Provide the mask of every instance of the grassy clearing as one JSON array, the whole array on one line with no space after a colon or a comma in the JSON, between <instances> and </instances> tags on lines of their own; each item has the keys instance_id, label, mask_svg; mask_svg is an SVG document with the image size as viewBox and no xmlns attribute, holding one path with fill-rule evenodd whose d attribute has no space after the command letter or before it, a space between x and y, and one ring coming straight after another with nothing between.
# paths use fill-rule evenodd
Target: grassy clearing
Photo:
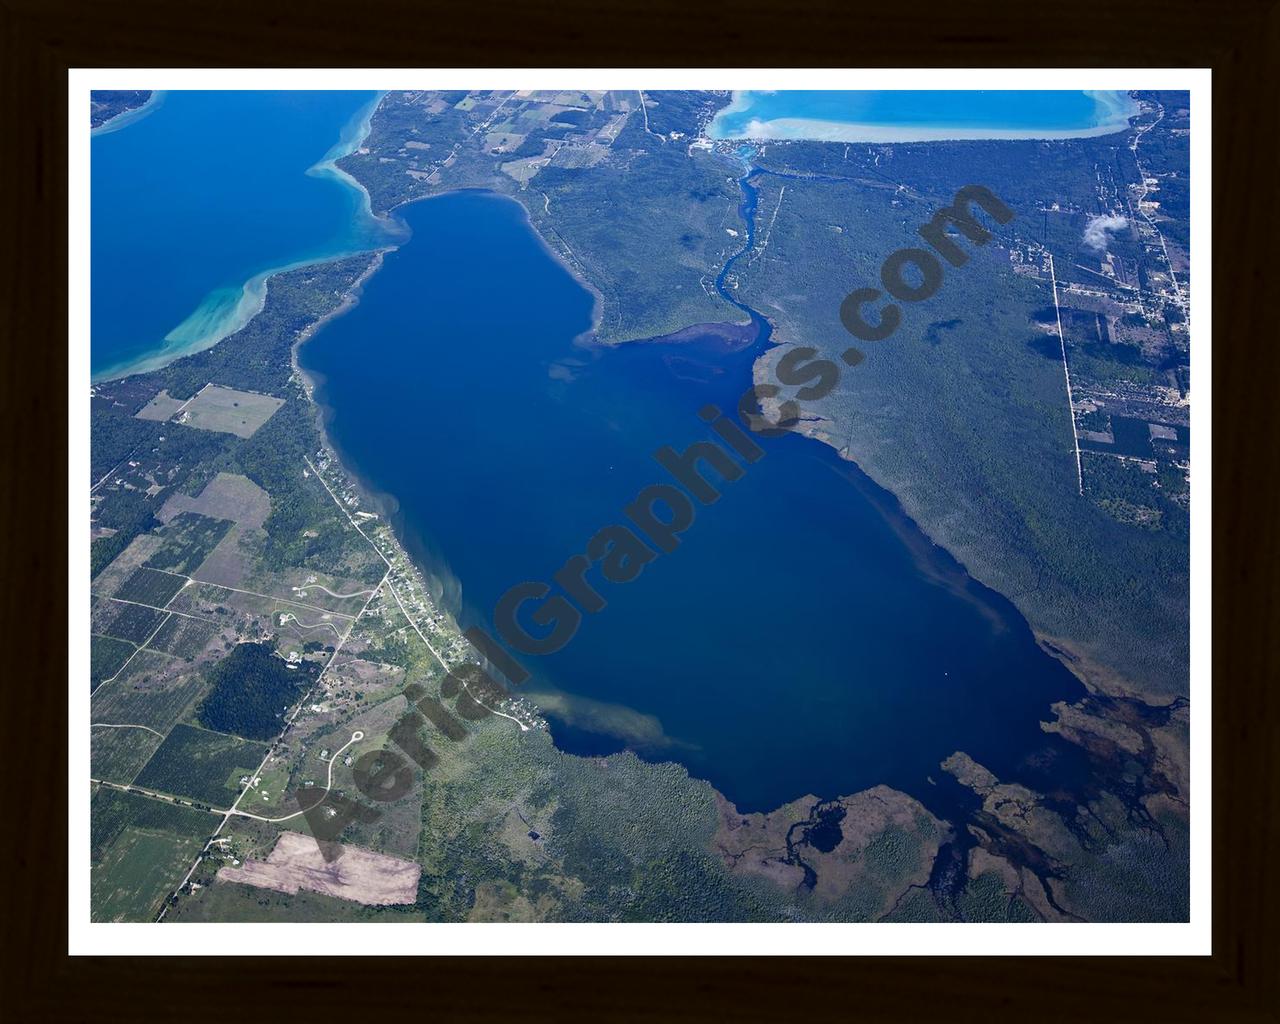
<instances>
[{"instance_id":1,"label":"grassy clearing","mask_svg":"<svg viewBox=\"0 0 1280 1024\"><path fill-rule=\"evenodd\" d=\"M163 540L161 547L147 560L146 567L185 574L189 574L199 566L223 538L232 525L229 519L216 519L194 512L183 512L172 519L159 533Z\"/></svg>"},{"instance_id":2,"label":"grassy clearing","mask_svg":"<svg viewBox=\"0 0 1280 1024\"><path fill-rule=\"evenodd\" d=\"M184 664L162 653L145 650L135 656L124 673L105 685L93 695L91 713L95 722L141 724L166 734L205 686L200 674L184 672Z\"/></svg>"},{"instance_id":3,"label":"grassy clearing","mask_svg":"<svg viewBox=\"0 0 1280 1024\"><path fill-rule=\"evenodd\" d=\"M261 527L270 512L270 499L267 493L243 475L219 472L204 488L196 499L186 494L175 494L168 498L159 517L166 522L174 515L189 512L220 520L231 520L253 527Z\"/></svg>"},{"instance_id":4,"label":"grassy clearing","mask_svg":"<svg viewBox=\"0 0 1280 1024\"><path fill-rule=\"evenodd\" d=\"M162 738L145 729L97 727L92 730L91 745L91 773L96 778L121 784L131 784L138 772L162 743Z\"/></svg>"},{"instance_id":5,"label":"grassy clearing","mask_svg":"<svg viewBox=\"0 0 1280 1024\"><path fill-rule=\"evenodd\" d=\"M218 821L213 815L134 794L101 787L91 799L91 918L95 921L150 921L155 917L169 893L176 887Z\"/></svg>"},{"instance_id":6,"label":"grassy clearing","mask_svg":"<svg viewBox=\"0 0 1280 1024\"><path fill-rule=\"evenodd\" d=\"M230 433L242 438L250 438L285 402L279 398L217 386L209 386L191 401L178 421L197 429Z\"/></svg>"},{"instance_id":7,"label":"grassy clearing","mask_svg":"<svg viewBox=\"0 0 1280 1024\"><path fill-rule=\"evenodd\" d=\"M181 400L172 397L163 389L135 414L135 418L145 420L160 422L167 420L175 414L184 404Z\"/></svg>"}]
</instances>

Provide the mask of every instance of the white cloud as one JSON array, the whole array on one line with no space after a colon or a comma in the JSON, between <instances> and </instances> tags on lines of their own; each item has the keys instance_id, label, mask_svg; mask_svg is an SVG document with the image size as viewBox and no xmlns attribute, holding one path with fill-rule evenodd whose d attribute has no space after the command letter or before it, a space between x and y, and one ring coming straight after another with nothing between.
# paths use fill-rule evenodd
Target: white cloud
<instances>
[{"instance_id":1,"label":"white cloud","mask_svg":"<svg viewBox=\"0 0 1280 1024\"><path fill-rule=\"evenodd\" d=\"M1083 235L1083 242L1086 247L1100 254L1107 250L1111 237L1128 226L1127 218L1116 215L1103 215L1092 218L1086 226Z\"/></svg>"}]
</instances>

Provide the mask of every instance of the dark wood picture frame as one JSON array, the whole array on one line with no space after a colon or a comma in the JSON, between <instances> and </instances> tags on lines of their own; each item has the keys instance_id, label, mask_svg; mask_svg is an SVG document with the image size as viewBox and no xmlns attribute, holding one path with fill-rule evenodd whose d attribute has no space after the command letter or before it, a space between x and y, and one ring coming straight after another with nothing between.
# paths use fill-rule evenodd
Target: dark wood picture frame
<instances>
[{"instance_id":1,"label":"dark wood picture frame","mask_svg":"<svg viewBox=\"0 0 1280 1024\"><path fill-rule=\"evenodd\" d=\"M8 683L3 689L7 820L2 844L6 928L11 941L0 1000L12 1020L136 1020L263 1012L405 1012L447 1019L558 1018L694 1020L722 1014L749 1020L832 1015L865 1019L1280 1020L1280 900L1272 862L1280 839L1278 704L1270 685L1280 677L1276 599L1279 447L1268 390L1277 378L1271 244L1276 237L1277 105L1280 101L1280 5L1274 0L1171 1L1156 7L1083 0L1062 7L997 1L977 7L930 0L912 5L626 3L608 8L579 0L536 6L497 0L487 10L383 0L354 5L322 0L295 6L250 0L198 5L1 0L0 77L7 146L0 164L6 207L2 418L7 470L4 559ZM1213 389L1213 954L1206 957L860 959L464 960L177 959L158 961L67 956L67 564L64 546L67 487L67 70L72 67L253 66L525 66L1211 67L1213 71L1213 300L1216 353Z\"/></svg>"}]
</instances>

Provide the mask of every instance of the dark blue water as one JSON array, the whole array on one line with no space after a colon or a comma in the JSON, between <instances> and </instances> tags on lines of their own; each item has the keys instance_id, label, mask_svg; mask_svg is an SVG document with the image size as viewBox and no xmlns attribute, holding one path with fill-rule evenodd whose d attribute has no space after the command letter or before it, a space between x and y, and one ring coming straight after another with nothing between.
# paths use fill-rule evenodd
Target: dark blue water
<instances>
[{"instance_id":1,"label":"dark blue water","mask_svg":"<svg viewBox=\"0 0 1280 1024\"><path fill-rule=\"evenodd\" d=\"M806 793L830 797L882 782L899 787L938 807L939 760L962 749L1007 779L1068 770L1080 760L1038 727L1051 702L1083 693L1076 679L1036 645L1026 624L1007 601L973 581L904 516L894 499L824 445L794 435L761 442L767 453L712 506L700 506L677 551L661 556L632 584L611 584L590 575L609 606L586 620L568 648L548 658L520 657L542 688L556 691L553 733L561 747L596 754L628 744L648 758L680 760L745 809L768 809ZM371 488L398 498L397 523L412 553L438 571L463 623L491 626L494 603L513 583L547 579L602 526L626 521L621 511L645 485L671 479L650 455L659 447L715 438L696 413L709 402L731 411L750 384L752 363L767 342L768 324L751 343L707 337L689 342L633 344L607 350L574 345L590 324L591 298L541 245L517 204L489 194L460 192L405 209L414 237L386 260L353 312L327 326L301 351L302 364L325 378L319 394L331 410L331 437Z\"/></svg>"},{"instance_id":2,"label":"dark blue water","mask_svg":"<svg viewBox=\"0 0 1280 1024\"><path fill-rule=\"evenodd\" d=\"M386 229L369 215L362 192L318 164L345 139L356 137L362 115L376 98L375 92L249 92L167 92L146 116L116 131L95 134L92 141L92 197L91 366L96 377L154 364L199 347L242 323L256 307L244 286L270 269L369 248L386 240Z\"/></svg>"}]
</instances>

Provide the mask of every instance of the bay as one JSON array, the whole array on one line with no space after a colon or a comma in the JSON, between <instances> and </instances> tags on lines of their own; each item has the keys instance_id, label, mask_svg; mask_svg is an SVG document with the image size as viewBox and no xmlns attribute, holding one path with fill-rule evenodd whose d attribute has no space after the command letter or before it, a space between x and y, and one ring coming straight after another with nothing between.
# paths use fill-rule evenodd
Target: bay
<instances>
[{"instance_id":1,"label":"bay","mask_svg":"<svg viewBox=\"0 0 1280 1024\"><path fill-rule=\"evenodd\" d=\"M352 311L323 328L300 352L300 363L317 378L331 438L352 470L385 501L407 546L464 624L491 627L494 603L512 584L550 578L648 484L672 482L652 453L715 437L697 413L709 404L731 413L769 339L769 325L753 311L753 337L691 332L685 340L599 348L578 341L591 323L592 297L546 249L515 202L482 192L455 193L404 208L402 225L372 218L365 195L328 162L357 142L376 95L369 93L169 93L145 118L93 139L93 372L100 377L158 364L209 344L251 315L271 269L399 242ZM522 659L536 676L526 689L547 711L558 746L590 756L629 747L650 760L679 760L746 810L766 810L808 793L828 798L885 782L912 794L953 821L964 798L940 771L938 762L960 749L1008 780L1062 779L1083 769L1080 750L1039 729L1051 703L1084 693L1077 679L1038 647L1025 621L1007 600L977 583L917 529L893 498L827 447L800 436L760 441L767 453L698 514L674 552L660 556L632 584L612 585L591 577L608 602L556 656ZM755 216L749 174L742 179L744 218Z\"/></svg>"},{"instance_id":2,"label":"bay","mask_svg":"<svg viewBox=\"0 0 1280 1024\"><path fill-rule=\"evenodd\" d=\"M1021 778L1050 762L1060 774L1078 751L1039 729L1051 702L1083 694L1079 681L1037 645L1028 626L1008 601L974 581L905 516L894 499L827 447L799 436L762 441L767 453L698 514L674 552L658 557L635 582L614 585L588 574L607 602L559 654L521 658L536 678L528 687L549 713L558 745L589 756L629 747L650 759L678 759L745 809L768 809L807 793L828 797L887 782L939 807L939 761L962 749L1005 778ZM369 282L356 309L319 332L300 352L301 365L318 378L334 444L372 492L382 493L413 556L435 572L440 592L464 623L491 627L495 602L513 584L547 579L601 527L625 521L622 511L647 484L672 482L651 454L665 444L679 449L714 436L697 414L705 405L734 410L766 337L743 344L712 333L690 340L598 348L574 342L590 326L591 297L542 246L517 203L491 194L465 191L422 202L402 211L414 234Z\"/></svg>"},{"instance_id":3,"label":"bay","mask_svg":"<svg viewBox=\"0 0 1280 1024\"><path fill-rule=\"evenodd\" d=\"M394 226L371 217L365 193L327 162L356 142L378 96L371 92L233 92L175 91L162 94L144 116L116 130L94 133L91 144L91 371L95 380L150 369L207 346L241 326L259 308L267 275L273 270L373 248L397 236Z\"/></svg>"}]
</instances>

